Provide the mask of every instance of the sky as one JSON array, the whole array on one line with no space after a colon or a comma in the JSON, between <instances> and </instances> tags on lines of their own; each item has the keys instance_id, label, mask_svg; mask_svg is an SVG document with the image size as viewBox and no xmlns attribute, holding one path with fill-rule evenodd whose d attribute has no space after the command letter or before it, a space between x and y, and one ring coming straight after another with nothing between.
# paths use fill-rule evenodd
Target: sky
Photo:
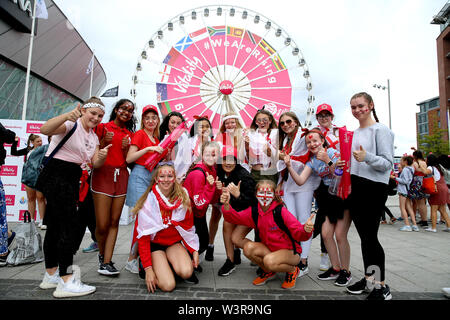
<instances>
[{"instance_id":1,"label":"sky","mask_svg":"<svg viewBox=\"0 0 450 320\"><path fill-rule=\"evenodd\" d=\"M315 97L314 107L322 103L331 104L335 113L334 123L339 126L346 125L349 130L357 129L358 123L351 114L349 99L354 93L365 91L372 95L380 122L389 125L388 91L372 87L376 84L387 86L388 78L390 83L391 128L395 135L395 156L411 152L411 146L416 146L416 128L415 115L420 110L416 104L439 95L436 44L436 40L440 33L440 26L429 23L445 4L446 0L334 0L298 1L286 0L241 0L237 3L233 1L196 0L184 1L177 0L156 2L141 0L120 1L116 0L54 0L95 54L107 76L107 83L104 90L120 84L119 98L130 98L131 79L134 73L138 59L145 45L152 35L170 20L185 11L208 5L238 5L266 16L283 28L298 45L307 62L311 75L313 87L312 93ZM110 108L116 98L105 98L104 102ZM154 100L148 102L156 105L156 93Z\"/></svg>"}]
</instances>

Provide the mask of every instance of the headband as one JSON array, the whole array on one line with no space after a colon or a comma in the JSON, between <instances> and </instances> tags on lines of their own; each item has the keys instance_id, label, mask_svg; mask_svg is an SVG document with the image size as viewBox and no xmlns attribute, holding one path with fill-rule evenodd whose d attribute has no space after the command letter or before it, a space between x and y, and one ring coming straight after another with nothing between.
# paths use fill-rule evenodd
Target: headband
<instances>
[{"instance_id":1,"label":"headband","mask_svg":"<svg viewBox=\"0 0 450 320\"><path fill-rule=\"evenodd\" d=\"M228 116L227 116L223 118L223 122L224 122L229 119L238 119L240 118L236 115L230 115Z\"/></svg>"},{"instance_id":2,"label":"headband","mask_svg":"<svg viewBox=\"0 0 450 320\"><path fill-rule=\"evenodd\" d=\"M102 105L98 103L92 102L90 102L85 104L80 108L100 108L104 113L105 111L105 107Z\"/></svg>"},{"instance_id":3,"label":"headband","mask_svg":"<svg viewBox=\"0 0 450 320\"><path fill-rule=\"evenodd\" d=\"M306 128L302 128L303 134L302 132L301 138L302 138L306 135L310 133L318 133L324 140L325 138L323 134L320 130L315 128L311 129L311 130Z\"/></svg>"}]
</instances>

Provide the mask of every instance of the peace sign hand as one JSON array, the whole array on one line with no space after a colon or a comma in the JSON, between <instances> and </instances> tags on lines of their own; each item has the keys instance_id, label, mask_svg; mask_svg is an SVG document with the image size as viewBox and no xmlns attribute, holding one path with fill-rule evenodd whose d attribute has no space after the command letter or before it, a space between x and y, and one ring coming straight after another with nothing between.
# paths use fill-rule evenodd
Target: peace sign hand
<instances>
[{"instance_id":1,"label":"peace sign hand","mask_svg":"<svg viewBox=\"0 0 450 320\"><path fill-rule=\"evenodd\" d=\"M312 232L314 228L314 218L316 214L314 212L308 219L304 225L304 230L308 233Z\"/></svg>"}]
</instances>

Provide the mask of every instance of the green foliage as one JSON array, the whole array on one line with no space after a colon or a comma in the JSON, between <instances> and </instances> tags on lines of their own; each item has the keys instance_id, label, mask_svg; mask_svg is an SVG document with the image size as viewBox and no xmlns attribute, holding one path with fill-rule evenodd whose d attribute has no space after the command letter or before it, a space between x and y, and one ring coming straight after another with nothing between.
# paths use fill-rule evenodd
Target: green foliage
<instances>
[{"instance_id":1,"label":"green foliage","mask_svg":"<svg viewBox=\"0 0 450 320\"><path fill-rule=\"evenodd\" d=\"M440 129L435 129L433 134L418 139L419 149L423 151L424 155L430 154L430 152L436 155L442 155L440 154L449 155L449 141L445 139L446 137L446 130Z\"/></svg>"}]
</instances>

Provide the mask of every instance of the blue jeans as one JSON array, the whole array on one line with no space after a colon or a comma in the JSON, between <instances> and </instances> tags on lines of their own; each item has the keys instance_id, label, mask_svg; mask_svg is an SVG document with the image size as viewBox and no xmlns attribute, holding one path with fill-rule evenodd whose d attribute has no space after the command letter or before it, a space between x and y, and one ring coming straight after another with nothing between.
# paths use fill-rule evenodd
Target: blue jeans
<instances>
[{"instance_id":1,"label":"blue jeans","mask_svg":"<svg viewBox=\"0 0 450 320\"><path fill-rule=\"evenodd\" d=\"M130 208L135 206L140 197L144 194L151 182L152 172L148 171L144 166L135 164L130 174L128 182L126 200L125 204Z\"/></svg>"}]
</instances>

